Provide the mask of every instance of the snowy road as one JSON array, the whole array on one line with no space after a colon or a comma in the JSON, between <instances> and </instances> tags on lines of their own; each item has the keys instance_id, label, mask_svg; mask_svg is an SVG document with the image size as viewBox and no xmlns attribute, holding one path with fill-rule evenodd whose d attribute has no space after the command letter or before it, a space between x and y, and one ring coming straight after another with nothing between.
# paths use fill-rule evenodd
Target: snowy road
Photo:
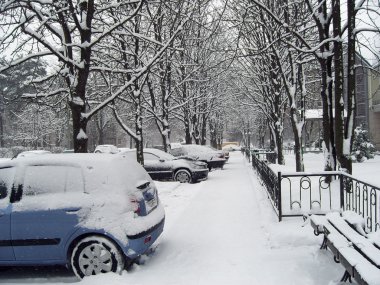
<instances>
[{"instance_id":1,"label":"snowy road","mask_svg":"<svg viewBox=\"0 0 380 285\"><path fill-rule=\"evenodd\" d=\"M338 280L343 272L341 267L333 262L331 254L318 249L320 238L314 237L310 226L302 227L302 219L292 219L278 224L264 192L254 176L252 171L240 153L232 153L230 160L223 170L216 170L211 172L207 181L190 185L174 183L158 183L161 199L165 207L167 219L164 232L158 242L156 252L142 265L135 265L129 273L125 272L121 275L112 274L87 278L78 284L167 284L191 284L248 284L294 284L298 285L319 284L337 284L332 280ZM27 284L31 283L46 284L71 283L76 281L67 271L58 269L52 273L50 269L39 270L19 268L15 270L0 270L0 283L17 284Z\"/></svg>"}]
</instances>

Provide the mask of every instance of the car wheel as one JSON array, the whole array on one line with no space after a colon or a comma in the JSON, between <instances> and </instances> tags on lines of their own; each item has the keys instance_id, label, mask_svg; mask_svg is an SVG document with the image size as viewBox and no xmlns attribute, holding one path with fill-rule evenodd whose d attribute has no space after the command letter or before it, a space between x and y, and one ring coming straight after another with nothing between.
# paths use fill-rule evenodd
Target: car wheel
<instances>
[{"instance_id":1,"label":"car wheel","mask_svg":"<svg viewBox=\"0 0 380 285\"><path fill-rule=\"evenodd\" d=\"M190 183L191 181L191 176L190 172L184 169L180 169L182 170L178 170L175 175L175 180L181 183Z\"/></svg>"},{"instance_id":2,"label":"car wheel","mask_svg":"<svg viewBox=\"0 0 380 285\"><path fill-rule=\"evenodd\" d=\"M71 266L76 276L80 278L87 276L101 274L99 273L116 272L124 269L124 258L119 250L112 242L105 238L93 236L85 238L76 244L71 255Z\"/></svg>"}]
</instances>

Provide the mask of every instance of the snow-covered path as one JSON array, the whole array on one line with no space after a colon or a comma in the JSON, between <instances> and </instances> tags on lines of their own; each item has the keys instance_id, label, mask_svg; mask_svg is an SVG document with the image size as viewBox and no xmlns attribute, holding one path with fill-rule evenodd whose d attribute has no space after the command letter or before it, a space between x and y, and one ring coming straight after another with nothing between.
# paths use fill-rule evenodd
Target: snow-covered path
<instances>
[{"instance_id":1,"label":"snow-covered path","mask_svg":"<svg viewBox=\"0 0 380 285\"><path fill-rule=\"evenodd\" d=\"M253 185L241 156L237 155L232 157L230 162L226 165L224 170L218 170L211 172L208 180L196 186L196 192L189 203L174 223L169 222L163 236L156 256L150 260L149 269L149 275L152 282L163 272L168 272L161 284L232 284L239 280L245 284L255 284L256 276L252 272L258 270L261 260L251 258L264 244L264 237L260 228L260 213ZM147 272L133 274L133 283L139 281ZM166 216L171 216L169 208Z\"/></svg>"},{"instance_id":2,"label":"snow-covered path","mask_svg":"<svg viewBox=\"0 0 380 285\"><path fill-rule=\"evenodd\" d=\"M265 194L255 177L252 170L240 153L232 153L230 160L223 170L216 170L211 172L208 180L197 184L186 185L173 182L157 183L162 201L166 211L166 223L164 232L158 241L156 252L145 260L145 264L133 266L132 270L121 275L109 274L84 279L78 284L132 284L136 285L161 284L217 285L226 284L252 285L257 284L263 285L280 284L305 285L338 284L330 281L339 280L344 269L334 263L330 253L319 250L320 237L315 237L310 226L302 227L303 219L292 219L278 223ZM43 272L31 279L28 270L23 277L13 275L7 271L5 280L0 277L0 283L17 284L37 283L42 284L74 283L75 279L61 272L46 278Z\"/></svg>"}]
</instances>

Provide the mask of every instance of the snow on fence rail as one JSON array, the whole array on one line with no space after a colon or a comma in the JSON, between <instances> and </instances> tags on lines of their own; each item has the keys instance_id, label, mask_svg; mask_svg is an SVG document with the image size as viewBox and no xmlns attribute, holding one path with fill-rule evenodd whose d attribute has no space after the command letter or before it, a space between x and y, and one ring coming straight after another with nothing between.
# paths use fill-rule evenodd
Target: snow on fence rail
<instances>
[{"instance_id":1,"label":"snow on fence rail","mask_svg":"<svg viewBox=\"0 0 380 285\"><path fill-rule=\"evenodd\" d=\"M368 183L355 178L352 176L340 171L326 171L315 173L298 172L298 173L276 173L270 168L265 160L261 160L257 154L251 155L252 166L256 171L260 181L266 189L274 209L280 221L285 217L293 217L314 214L323 214L334 211L349 210L356 212L366 220L366 224L369 231L376 231L380 229L380 189Z\"/></svg>"}]
</instances>

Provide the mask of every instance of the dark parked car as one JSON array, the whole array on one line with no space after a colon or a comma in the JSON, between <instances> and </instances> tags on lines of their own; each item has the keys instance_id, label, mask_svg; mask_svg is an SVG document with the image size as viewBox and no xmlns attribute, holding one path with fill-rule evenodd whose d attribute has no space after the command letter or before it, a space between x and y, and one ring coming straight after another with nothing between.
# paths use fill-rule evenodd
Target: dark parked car
<instances>
[{"instance_id":1,"label":"dark parked car","mask_svg":"<svg viewBox=\"0 0 380 285\"><path fill-rule=\"evenodd\" d=\"M174 156L163 151L156 149L146 148L144 151L144 166L145 170L149 173L152 179L157 180L174 180L183 183L195 182L206 179L208 176L208 172L207 164L203 162L190 159L175 158ZM131 158L136 159L136 150L132 150L128 151L120 152L121 155Z\"/></svg>"},{"instance_id":2,"label":"dark parked car","mask_svg":"<svg viewBox=\"0 0 380 285\"><path fill-rule=\"evenodd\" d=\"M177 157L188 157L196 159L207 163L209 170L213 168L223 168L223 167L227 160L226 159L223 151L214 150L211 147L199 145L190 144L186 145L177 146L171 149L171 154Z\"/></svg>"}]
</instances>

